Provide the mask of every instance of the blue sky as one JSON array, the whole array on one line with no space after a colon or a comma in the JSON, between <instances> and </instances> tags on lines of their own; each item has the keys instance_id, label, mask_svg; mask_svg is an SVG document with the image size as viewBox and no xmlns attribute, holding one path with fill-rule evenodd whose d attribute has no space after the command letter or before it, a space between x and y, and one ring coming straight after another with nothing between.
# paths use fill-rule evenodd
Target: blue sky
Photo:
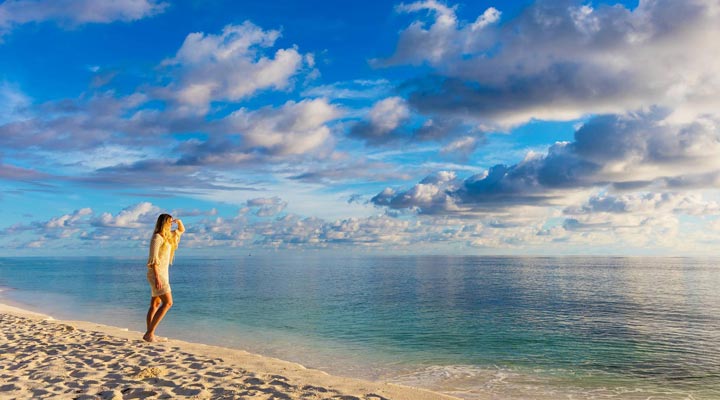
<instances>
[{"instance_id":1,"label":"blue sky","mask_svg":"<svg viewBox=\"0 0 720 400\"><path fill-rule=\"evenodd\" d=\"M470 254L645 254L712 255L720 237L720 157L720 59L719 0L594 2L536 0L457 2L443 1L340 3L319 0L270 2L125 0L115 1L15 1L0 2L0 250L7 255L77 255L142 253L158 212L171 212L188 224L183 243L189 254L236 254L284 250Z\"/></svg>"}]
</instances>

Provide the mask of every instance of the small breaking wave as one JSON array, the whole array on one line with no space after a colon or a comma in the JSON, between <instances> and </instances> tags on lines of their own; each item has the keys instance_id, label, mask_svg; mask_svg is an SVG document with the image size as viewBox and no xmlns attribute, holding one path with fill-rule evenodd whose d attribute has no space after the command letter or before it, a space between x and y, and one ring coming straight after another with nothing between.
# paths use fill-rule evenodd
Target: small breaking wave
<instances>
[{"instance_id":1,"label":"small breaking wave","mask_svg":"<svg viewBox=\"0 0 720 400\"><path fill-rule=\"evenodd\" d=\"M468 400L491 399L534 399L541 400L568 399L579 400L602 399L644 400L655 399L681 399L688 400L720 398L720 391L714 389L688 390L659 387L632 378L595 374L591 378L584 374L580 377L572 371L558 370L522 370L496 366L484 368L472 365L446 365L442 366L429 366L410 371L405 371L387 379L392 383L429 389Z\"/></svg>"}]
</instances>

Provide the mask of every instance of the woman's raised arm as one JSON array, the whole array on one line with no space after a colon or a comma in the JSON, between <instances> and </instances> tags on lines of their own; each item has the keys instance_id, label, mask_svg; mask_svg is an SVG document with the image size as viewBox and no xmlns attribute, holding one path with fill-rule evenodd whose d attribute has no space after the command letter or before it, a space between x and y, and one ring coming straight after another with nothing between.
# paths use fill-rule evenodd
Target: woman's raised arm
<instances>
[{"instance_id":1,"label":"woman's raised arm","mask_svg":"<svg viewBox=\"0 0 720 400\"><path fill-rule=\"evenodd\" d=\"M177 224L177 230L180 234L184 233L185 229L183 224L181 220L179 219L175 219L175 220Z\"/></svg>"}]
</instances>

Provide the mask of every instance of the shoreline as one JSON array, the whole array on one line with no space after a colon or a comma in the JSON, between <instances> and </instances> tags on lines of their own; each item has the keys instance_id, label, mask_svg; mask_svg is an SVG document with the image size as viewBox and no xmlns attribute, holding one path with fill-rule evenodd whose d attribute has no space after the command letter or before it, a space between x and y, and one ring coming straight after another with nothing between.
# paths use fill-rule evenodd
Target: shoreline
<instances>
[{"instance_id":1,"label":"shoreline","mask_svg":"<svg viewBox=\"0 0 720 400\"><path fill-rule=\"evenodd\" d=\"M306 368L300 364L250 353L246 351L172 339L167 342L148 343L141 340L142 333L112 326L85 321L56 320L50 316L10 305L4 298L0 304L0 350L6 355L0 363L0 397L31 398L63 397L124 399L140 396L146 398L264 398L317 399L324 398L425 400L458 398L428 390L384 382L377 382L331 375L323 371Z\"/></svg>"}]
</instances>

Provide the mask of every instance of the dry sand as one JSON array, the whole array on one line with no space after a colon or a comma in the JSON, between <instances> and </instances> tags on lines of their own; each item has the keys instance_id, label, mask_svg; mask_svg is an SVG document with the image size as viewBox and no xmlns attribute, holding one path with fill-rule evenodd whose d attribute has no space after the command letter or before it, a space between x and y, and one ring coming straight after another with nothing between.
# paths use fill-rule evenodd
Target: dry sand
<instances>
[{"instance_id":1,"label":"dry sand","mask_svg":"<svg viewBox=\"0 0 720 400\"><path fill-rule=\"evenodd\" d=\"M255 399L331 399L354 400L406 399L410 400L453 399L452 397L424 390L387 383L366 381L334 376L296 364L238 350L172 340L160 343L147 343L141 340L141 333L83 321L58 321L43 315L0 304L0 399L30 399L51 398L84 399L158 399L162 398Z\"/></svg>"}]
</instances>

